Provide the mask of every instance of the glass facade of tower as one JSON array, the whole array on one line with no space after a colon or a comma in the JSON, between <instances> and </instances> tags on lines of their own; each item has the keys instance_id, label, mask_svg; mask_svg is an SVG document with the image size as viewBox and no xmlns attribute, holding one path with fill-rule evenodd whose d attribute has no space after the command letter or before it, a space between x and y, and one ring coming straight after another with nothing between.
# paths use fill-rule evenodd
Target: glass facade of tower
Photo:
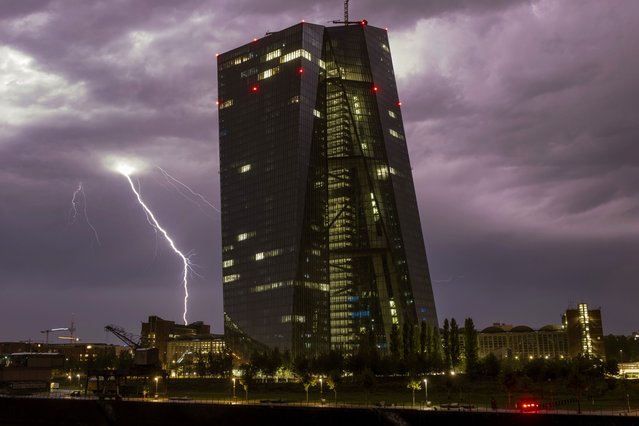
<instances>
[{"instance_id":1,"label":"glass facade of tower","mask_svg":"<svg viewBox=\"0 0 639 426\"><path fill-rule=\"evenodd\" d=\"M317 354L333 348L348 352L357 348L363 337L383 351L387 350L392 328L423 321L436 326L437 320L386 30L363 25L330 27L301 23L218 56L221 197L222 201L223 278L225 311L239 327L259 342L298 354Z\"/></svg>"}]
</instances>

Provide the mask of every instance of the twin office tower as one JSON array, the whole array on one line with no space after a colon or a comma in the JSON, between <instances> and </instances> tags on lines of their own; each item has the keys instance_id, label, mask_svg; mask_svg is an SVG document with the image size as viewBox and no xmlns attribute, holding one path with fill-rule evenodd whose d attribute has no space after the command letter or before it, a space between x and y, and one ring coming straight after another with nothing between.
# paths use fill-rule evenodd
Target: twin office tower
<instances>
[{"instance_id":1,"label":"twin office tower","mask_svg":"<svg viewBox=\"0 0 639 426\"><path fill-rule=\"evenodd\" d=\"M401 336L404 325L438 324L387 35L384 29L371 27L364 21L358 24L330 27L301 23L252 42L218 56L219 123L223 258L223 288L225 312L246 335L272 348L311 355L335 349L349 353L363 343L376 345L382 352L388 351L393 332Z\"/></svg>"}]
</instances>

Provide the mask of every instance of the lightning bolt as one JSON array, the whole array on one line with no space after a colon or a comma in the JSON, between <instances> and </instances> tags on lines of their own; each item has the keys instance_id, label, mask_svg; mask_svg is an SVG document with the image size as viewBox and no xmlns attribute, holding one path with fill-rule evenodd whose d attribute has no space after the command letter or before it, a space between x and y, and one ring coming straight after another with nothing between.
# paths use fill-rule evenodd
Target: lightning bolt
<instances>
[{"instance_id":1,"label":"lightning bolt","mask_svg":"<svg viewBox=\"0 0 639 426\"><path fill-rule=\"evenodd\" d=\"M181 188L183 188L187 191L194 197L198 198L202 202L212 208L216 212L220 213L222 212L202 195L194 191L188 186L184 183L168 173L168 172L161 167L157 166L155 167L162 173L169 184L174 187L179 194L189 201L193 202L201 207L201 205L188 196L183 192Z\"/></svg>"},{"instance_id":2,"label":"lightning bolt","mask_svg":"<svg viewBox=\"0 0 639 426\"><path fill-rule=\"evenodd\" d=\"M76 222L78 215L78 210L80 203L81 205L83 218L94 234L94 238L98 245L101 246L101 243L96 228L94 227L89 219L87 208L87 199L86 194L83 189L83 185L80 181L77 188L74 192L71 201L72 206L69 214L70 216L70 224L74 224ZM81 196L82 201L78 201Z\"/></svg>"},{"instance_id":3,"label":"lightning bolt","mask_svg":"<svg viewBox=\"0 0 639 426\"><path fill-rule=\"evenodd\" d=\"M142 207L151 226L162 234L169 244L171 248L180 258L183 264L183 269L182 282L185 294L184 299L184 309L183 318L185 325L188 324L187 318L189 293L188 292L188 278L189 272L194 273L192 264L190 260L192 253L188 253L185 255L176 247L173 241L165 230L161 226L152 212L144 202L141 197L140 193L136 188L130 176L130 170L123 167L118 170L128 181L132 190L136 196L139 203Z\"/></svg>"}]
</instances>

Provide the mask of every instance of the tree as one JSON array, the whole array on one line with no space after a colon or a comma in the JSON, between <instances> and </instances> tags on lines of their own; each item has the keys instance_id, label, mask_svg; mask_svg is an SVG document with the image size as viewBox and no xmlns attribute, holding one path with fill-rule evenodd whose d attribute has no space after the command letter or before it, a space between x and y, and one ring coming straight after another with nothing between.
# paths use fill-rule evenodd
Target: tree
<instances>
[{"instance_id":1,"label":"tree","mask_svg":"<svg viewBox=\"0 0 639 426\"><path fill-rule=\"evenodd\" d=\"M335 404L337 404L337 386L341 384L342 380L342 374L341 370L332 370L329 374L327 379L327 383L330 390L331 389L334 393Z\"/></svg>"},{"instance_id":2,"label":"tree","mask_svg":"<svg viewBox=\"0 0 639 426\"><path fill-rule=\"evenodd\" d=\"M400 354L400 347L401 343L400 339L398 325L394 323L391 328L390 339L390 354L398 358Z\"/></svg>"},{"instance_id":3,"label":"tree","mask_svg":"<svg viewBox=\"0 0 639 426\"><path fill-rule=\"evenodd\" d=\"M465 340L464 353L464 357L466 361L466 373L473 374L477 373L478 368L478 339L476 330L472 318L466 318L464 324L464 336Z\"/></svg>"},{"instance_id":4,"label":"tree","mask_svg":"<svg viewBox=\"0 0 639 426\"><path fill-rule=\"evenodd\" d=\"M412 405L415 406L415 391L417 390L421 390L421 385L422 381L420 379L413 377L411 377L406 387L412 390Z\"/></svg>"},{"instance_id":5,"label":"tree","mask_svg":"<svg viewBox=\"0 0 639 426\"><path fill-rule=\"evenodd\" d=\"M208 373L213 376L220 377L227 377L231 375L233 363L233 356L231 351L229 350L222 353L208 353Z\"/></svg>"},{"instance_id":6,"label":"tree","mask_svg":"<svg viewBox=\"0 0 639 426\"><path fill-rule=\"evenodd\" d=\"M240 366L241 374L239 381L243 388L245 392L245 400L248 401L248 391L254 380L254 377L256 373L256 369L253 365L244 363Z\"/></svg>"},{"instance_id":7,"label":"tree","mask_svg":"<svg viewBox=\"0 0 639 426\"><path fill-rule=\"evenodd\" d=\"M444 320L444 324L441 337L442 338L443 360L444 367L448 372L451 368L451 352L450 341L451 343L450 334L450 326L447 318Z\"/></svg>"},{"instance_id":8,"label":"tree","mask_svg":"<svg viewBox=\"0 0 639 426\"><path fill-rule=\"evenodd\" d=\"M306 393L306 401L308 404L309 400L309 396L308 392L310 387L316 385L317 381L316 377L315 377L308 373L306 373L301 376L300 380L303 386Z\"/></svg>"},{"instance_id":9,"label":"tree","mask_svg":"<svg viewBox=\"0 0 639 426\"><path fill-rule=\"evenodd\" d=\"M424 355L427 349L428 345L428 327L426 321L422 320L421 324L420 324L419 345L420 343L419 352L420 354Z\"/></svg>"},{"instance_id":10,"label":"tree","mask_svg":"<svg viewBox=\"0 0 639 426\"><path fill-rule=\"evenodd\" d=\"M501 361L492 353L490 353L480 361L477 362L477 369L480 370L483 375L490 377L498 377L501 367Z\"/></svg>"},{"instance_id":11,"label":"tree","mask_svg":"<svg viewBox=\"0 0 639 426\"><path fill-rule=\"evenodd\" d=\"M430 344L431 348L430 363L434 371L441 371L444 363L442 357L442 339L439 332L439 328L436 326L430 327L431 333Z\"/></svg>"},{"instance_id":12,"label":"tree","mask_svg":"<svg viewBox=\"0 0 639 426\"><path fill-rule=\"evenodd\" d=\"M513 391L517 388L518 382L518 378L516 373L509 364L503 364L499 375L498 380L501 385L506 391L508 395L508 408L511 408L511 395Z\"/></svg>"},{"instance_id":13,"label":"tree","mask_svg":"<svg viewBox=\"0 0 639 426\"><path fill-rule=\"evenodd\" d=\"M450 324L450 354L451 366L454 370L460 363L460 356L459 333L459 328L455 318L452 318Z\"/></svg>"},{"instance_id":14,"label":"tree","mask_svg":"<svg viewBox=\"0 0 639 426\"><path fill-rule=\"evenodd\" d=\"M412 325L407 322L405 322L403 326L403 358L408 359L412 352L413 346L413 335Z\"/></svg>"},{"instance_id":15,"label":"tree","mask_svg":"<svg viewBox=\"0 0 639 426\"><path fill-rule=\"evenodd\" d=\"M365 368L358 377L358 381L361 386L365 389L366 395L366 402L368 405L370 392L375 384L375 376L372 370Z\"/></svg>"}]
</instances>

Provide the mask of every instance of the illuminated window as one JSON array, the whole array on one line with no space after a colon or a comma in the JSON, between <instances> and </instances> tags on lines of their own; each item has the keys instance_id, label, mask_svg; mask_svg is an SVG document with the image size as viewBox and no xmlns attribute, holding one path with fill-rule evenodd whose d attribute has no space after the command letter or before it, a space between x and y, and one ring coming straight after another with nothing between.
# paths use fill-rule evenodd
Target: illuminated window
<instances>
[{"instance_id":1,"label":"illuminated window","mask_svg":"<svg viewBox=\"0 0 639 426\"><path fill-rule=\"evenodd\" d=\"M262 80L270 77L279 73L279 67L275 67L264 71L258 75L258 80Z\"/></svg>"},{"instance_id":2,"label":"illuminated window","mask_svg":"<svg viewBox=\"0 0 639 426\"><path fill-rule=\"evenodd\" d=\"M228 260L223 261L223 266L224 268L233 266L234 264L234 260L232 259Z\"/></svg>"},{"instance_id":3,"label":"illuminated window","mask_svg":"<svg viewBox=\"0 0 639 426\"><path fill-rule=\"evenodd\" d=\"M289 100L289 104L298 103L299 103L300 100L299 95L298 95L291 97Z\"/></svg>"},{"instance_id":4,"label":"illuminated window","mask_svg":"<svg viewBox=\"0 0 639 426\"><path fill-rule=\"evenodd\" d=\"M226 283L232 282L235 281L240 278L240 275L238 274L232 274L230 275L224 276L223 282Z\"/></svg>"},{"instance_id":5,"label":"illuminated window","mask_svg":"<svg viewBox=\"0 0 639 426\"><path fill-rule=\"evenodd\" d=\"M306 319L305 316L301 315L285 315L281 317L281 322L284 323L294 322L297 323L305 323Z\"/></svg>"},{"instance_id":6,"label":"illuminated window","mask_svg":"<svg viewBox=\"0 0 639 426\"><path fill-rule=\"evenodd\" d=\"M234 246L232 245L227 245L223 247L223 252L227 252L233 250Z\"/></svg>"},{"instance_id":7,"label":"illuminated window","mask_svg":"<svg viewBox=\"0 0 639 426\"><path fill-rule=\"evenodd\" d=\"M396 114L393 111L389 110L388 111L389 116L393 118L397 118Z\"/></svg>"},{"instance_id":8,"label":"illuminated window","mask_svg":"<svg viewBox=\"0 0 639 426\"><path fill-rule=\"evenodd\" d=\"M310 61L312 60L312 55L307 51L303 49L299 49L297 50L286 54L280 58L280 63L285 63L298 58L302 57Z\"/></svg>"},{"instance_id":9,"label":"illuminated window","mask_svg":"<svg viewBox=\"0 0 639 426\"><path fill-rule=\"evenodd\" d=\"M389 172L388 168L386 166L382 166L377 168L377 178L380 179L384 179L388 178Z\"/></svg>"},{"instance_id":10,"label":"illuminated window","mask_svg":"<svg viewBox=\"0 0 639 426\"><path fill-rule=\"evenodd\" d=\"M266 62L279 57L281 56L281 49L278 49L267 53L266 55L262 56L261 60L262 62Z\"/></svg>"},{"instance_id":11,"label":"illuminated window","mask_svg":"<svg viewBox=\"0 0 639 426\"><path fill-rule=\"evenodd\" d=\"M251 170L251 164L247 164L245 165L244 165L239 168L239 172L242 173L249 172L247 171Z\"/></svg>"},{"instance_id":12,"label":"illuminated window","mask_svg":"<svg viewBox=\"0 0 639 426\"><path fill-rule=\"evenodd\" d=\"M220 110L231 106L233 105L233 99L230 99L223 102L219 105L219 108Z\"/></svg>"},{"instance_id":13,"label":"illuminated window","mask_svg":"<svg viewBox=\"0 0 639 426\"><path fill-rule=\"evenodd\" d=\"M274 290L279 288L288 287L293 285L293 281L289 280L290 281L276 282L260 285L253 287L249 290L253 293L258 293L266 291Z\"/></svg>"},{"instance_id":14,"label":"illuminated window","mask_svg":"<svg viewBox=\"0 0 639 426\"><path fill-rule=\"evenodd\" d=\"M393 129L389 129L389 131L392 136L402 140L404 140L404 136L398 132Z\"/></svg>"},{"instance_id":15,"label":"illuminated window","mask_svg":"<svg viewBox=\"0 0 639 426\"><path fill-rule=\"evenodd\" d=\"M255 254L255 260L257 261L265 259L263 258L271 257L279 255L283 253L283 249L273 249L275 250L271 250L264 252L260 252Z\"/></svg>"},{"instance_id":16,"label":"illuminated window","mask_svg":"<svg viewBox=\"0 0 639 426\"><path fill-rule=\"evenodd\" d=\"M321 114L319 110L313 109L313 115L316 117L321 118Z\"/></svg>"},{"instance_id":17,"label":"illuminated window","mask_svg":"<svg viewBox=\"0 0 639 426\"><path fill-rule=\"evenodd\" d=\"M243 241L256 235L255 231L251 231L251 232L242 233L237 235L237 241Z\"/></svg>"}]
</instances>

